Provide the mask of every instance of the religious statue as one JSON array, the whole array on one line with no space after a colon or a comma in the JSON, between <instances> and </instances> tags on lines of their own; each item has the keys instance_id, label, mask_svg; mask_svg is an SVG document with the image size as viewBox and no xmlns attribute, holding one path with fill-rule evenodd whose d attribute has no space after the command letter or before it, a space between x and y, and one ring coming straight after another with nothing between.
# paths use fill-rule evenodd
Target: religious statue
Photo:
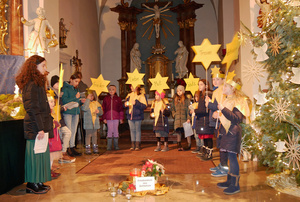
<instances>
[{"instance_id":1,"label":"religious statue","mask_svg":"<svg viewBox=\"0 0 300 202\"><path fill-rule=\"evenodd\" d=\"M163 12L167 11L163 9L167 8L171 2L170 0L164 7L161 8L160 9L156 3L153 7L154 8L151 8L145 4L141 4L148 9L153 11L155 13L151 15L154 15L153 20L153 25L155 26L156 38L160 38L159 37L161 22L160 16L161 12Z\"/></svg>"},{"instance_id":2,"label":"religious statue","mask_svg":"<svg viewBox=\"0 0 300 202\"><path fill-rule=\"evenodd\" d=\"M261 28L267 24L270 20L270 16L269 15L271 10L271 6L268 2L268 0L255 0L257 4L258 4L260 8L259 15L257 18L258 27Z\"/></svg>"},{"instance_id":3,"label":"religious statue","mask_svg":"<svg viewBox=\"0 0 300 202\"><path fill-rule=\"evenodd\" d=\"M175 56L177 54L175 61L176 63L176 71L179 75L178 76L179 79L183 78L188 72L188 70L186 66L187 65L188 55L189 54L185 46L184 46L182 41L180 41L178 42L179 48L174 52Z\"/></svg>"},{"instance_id":4,"label":"religious statue","mask_svg":"<svg viewBox=\"0 0 300 202\"><path fill-rule=\"evenodd\" d=\"M77 57L73 56L72 61L72 63L75 67L75 72L81 72L82 68L82 64L83 65L81 61L81 59L79 59L78 54L78 50L76 50L76 56Z\"/></svg>"},{"instance_id":5,"label":"religious statue","mask_svg":"<svg viewBox=\"0 0 300 202\"><path fill-rule=\"evenodd\" d=\"M60 48L67 48L67 45L65 44L67 35L67 33L69 30L67 29L65 24L64 23L64 18L61 18L59 24L59 36Z\"/></svg>"},{"instance_id":6,"label":"religious statue","mask_svg":"<svg viewBox=\"0 0 300 202\"><path fill-rule=\"evenodd\" d=\"M21 21L24 25L29 26L35 25L34 26L34 30L30 33L26 48L25 50L28 50L30 53L30 55L36 54L44 54L45 52L49 52L48 47L54 47L59 44L58 43L56 36L54 33L54 30L48 21L45 16L45 12L44 8L38 7L36 11L36 13L38 17L32 20L28 21L22 17L21 16ZM51 39L52 36L53 41L52 39L47 46L46 42L46 39Z\"/></svg>"},{"instance_id":7,"label":"religious statue","mask_svg":"<svg viewBox=\"0 0 300 202\"><path fill-rule=\"evenodd\" d=\"M130 52L130 71L133 72L137 67L137 69L140 73L141 68L141 64L142 62L140 58L141 56L141 54L139 50L139 44L137 43L135 43L131 51Z\"/></svg>"}]
</instances>

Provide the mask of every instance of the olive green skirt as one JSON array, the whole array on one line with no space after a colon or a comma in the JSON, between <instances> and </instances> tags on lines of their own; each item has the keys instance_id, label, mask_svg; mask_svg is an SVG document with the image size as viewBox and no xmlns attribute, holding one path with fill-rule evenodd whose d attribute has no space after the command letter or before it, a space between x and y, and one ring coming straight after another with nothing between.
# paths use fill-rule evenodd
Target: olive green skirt
<instances>
[{"instance_id":1,"label":"olive green skirt","mask_svg":"<svg viewBox=\"0 0 300 202\"><path fill-rule=\"evenodd\" d=\"M51 174L50 159L49 144L45 153L34 154L34 150L35 140L28 140L26 141L25 160L25 182L37 183L51 181Z\"/></svg>"}]
</instances>

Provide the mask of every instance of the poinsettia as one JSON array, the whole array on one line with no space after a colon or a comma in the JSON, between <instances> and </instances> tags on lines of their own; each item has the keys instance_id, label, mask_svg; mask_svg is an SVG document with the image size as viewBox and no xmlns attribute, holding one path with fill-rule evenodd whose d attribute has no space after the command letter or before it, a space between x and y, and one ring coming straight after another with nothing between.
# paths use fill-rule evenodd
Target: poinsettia
<instances>
[{"instance_id":1,"label":"poinsettia","mask_svg":"<svg viewBox=\"0 0 300 202\"><path fill-rule=\"evenodd\" d=\"M165 173L165 169L163 165L160 164L153 160L149 160L148 158L148 160L142 167L142 174L141 172L142 177L149 176L160 176Z\"/></svg>"}]
</instances>

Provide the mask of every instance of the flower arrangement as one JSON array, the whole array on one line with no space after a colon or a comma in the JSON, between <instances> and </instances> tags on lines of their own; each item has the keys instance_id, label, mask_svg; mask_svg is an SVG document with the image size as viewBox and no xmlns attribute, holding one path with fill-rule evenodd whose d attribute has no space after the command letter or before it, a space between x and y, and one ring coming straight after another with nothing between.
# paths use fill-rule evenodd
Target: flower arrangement
<instances>
[{"instance_id":1,"label":"flower arrangement","mask_svg":"<svg viewBox=\"0 0 300 202\"><path fill-rule=\"evenodd\" d=\"M163 165L160 164L155 161L147 159L149 160L143 165L141 175L142 177L149 176L153 176L157 179L158 176L160 176L165 173L165 169Z\"/></svg>"}]
</instances>

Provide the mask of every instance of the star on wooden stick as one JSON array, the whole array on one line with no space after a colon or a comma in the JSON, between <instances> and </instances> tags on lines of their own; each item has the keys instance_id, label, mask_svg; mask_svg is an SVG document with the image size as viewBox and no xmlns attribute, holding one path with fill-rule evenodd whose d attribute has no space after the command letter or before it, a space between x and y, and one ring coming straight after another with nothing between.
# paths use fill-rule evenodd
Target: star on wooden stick
<instances>
[{"instance_id":1,"label":"star on wooden stick","mask_svg":"<svg viewBox=\"0 0 300 202\"><path fill-rule=\"evenodd\" d=\"M212 61L221 61L220 57L219 57L218 53L217 53L221 45L220 44L214 45L213 46L207 38L205 39L204 39L201 45L197 46L192 46L193 51L195 52L195 56L192 62L201 62L206 70L208 69Z\"/></svg>"},{"instance_id":2,"label":"star on wooden stick","mask_svg":"<svg viewBox=\"0 0 300 202\"><path fill-rule=\"evenodd\" d=\"M167 84L168 77L162 77L160 73L159 72L157 73L155 78L151 78L149 79L152 85L150 91L152 90L156 90L160 93L162 93L164 89L169 89L169 86Z\"/></svg>"},{"instance_id":3,"label":"star on wooden stick","mask_svg":"<svg viewBox=\"0 0 300 202\"><path fill-rule=\"evenodd\" d=\"M139 73L137 69L136 69L131 73L127 72L128 78L127 82L125 83L127 84L131 84L133 88L135 88L139 85L144 85L143 78L145 74L143 73Z\"/></svg>"},{"instance_id":4,"label":"star on wooden stick","mask_svg":"<svg viewBox=\"0 0 300 202\"><path fill-rule=\"evenodd\" d=\"M222 64L225 64L226 62L226 72L227 72L231 65L233 61L238 59L239 49L240 45L240 41L238 37L238 36L237 32L234 36L232 41L231 42L231 43L226 44L226 54L222 62Z\"/></svg>"},{"instance_id":5,"label":"star on wooden stick","mask_svg":"<svg viewBox=\"0 0 300 202\"><path fill-rule=\"evenodd\" d=\"M190 91L194 97L195 92L197 91L199 87L198 86L199 78L193 78L195 77L191 74L193 73L190 73L189 78L186 78L184 79L187 85L186 87L186 91Z\"/></svg>"},{"instance_id":6,"label":"star on wooden stick","mask_svg":"<svg viewBox=\"0 0 300 202\"><path fill-rule=\"evenodd\" d=\"M91 78L92 84L90 88L88 89L93 90L95 90L98 96L103 92L108 92L107 87L107 85L111 82L107 80L104 80L102 75L101 73L97 79L93 78Z\"/></svg>"}]
</instances>

